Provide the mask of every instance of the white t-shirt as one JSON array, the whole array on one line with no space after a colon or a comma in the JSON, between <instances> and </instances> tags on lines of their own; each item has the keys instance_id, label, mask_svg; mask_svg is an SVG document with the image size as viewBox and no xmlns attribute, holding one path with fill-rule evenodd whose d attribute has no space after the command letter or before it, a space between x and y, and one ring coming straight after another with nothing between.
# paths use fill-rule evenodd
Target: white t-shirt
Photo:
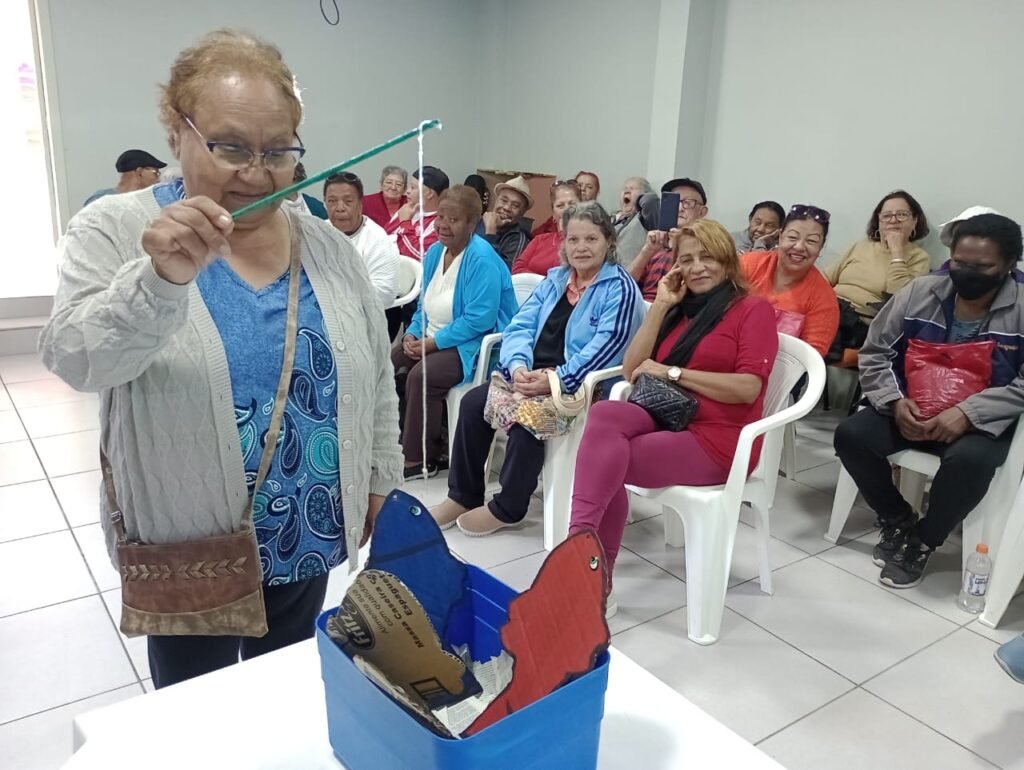
<instances>
[{"instance_id":1,"label":"white t-shirt","mask_svg":"<svg viewBox=\"0 0 1024 770\"><path fill-rule=\"evenodd\" d=\"M397 295L399 251L394 239L386 233L385 229L363 214L361 227L353 235L348 236L362 257L367 267L371 281L381 296L385 308L391 307Z\"/></svg>"},{"instance_id":2,"label":"white t-shirt","mask_svg":"<svg viewBox=\"0 0 1024 770\"><path fill-rule=\"evenodd\" d=\"M453 307L455 287L464 252L455 257L447 271L444 270L444 263L448 253L446 248L440 258L436 269L423 298L423 309L427 317L427 336L432 336L453 322Z\"/></svg>"}]
</instances>

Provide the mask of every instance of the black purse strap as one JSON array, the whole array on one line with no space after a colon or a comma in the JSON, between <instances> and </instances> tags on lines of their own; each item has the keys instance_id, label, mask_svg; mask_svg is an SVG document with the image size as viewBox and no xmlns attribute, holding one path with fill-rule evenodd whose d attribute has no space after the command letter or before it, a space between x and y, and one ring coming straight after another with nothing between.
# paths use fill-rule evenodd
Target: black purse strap
<instances>
[{"instance_id":1,"label":"black purse strap","mask_svg":"<svg viewBox=\"0 0 1024 770\"><path fill-rule=\"evenodd\" d=\"M301 261L297 227L289 219L290 237L290 255L289 288L283 361L275 398L274 407L253 489L242 517L241 528L247 530L252 528L252 513L255 497L268 475L278 442L293 371L297 335ZM117 501L111 465L101 445L100 458L104 488L111 514L111 519L120 545L128 542L123 519L123 513Z\"/></svg>"}]
</instances>

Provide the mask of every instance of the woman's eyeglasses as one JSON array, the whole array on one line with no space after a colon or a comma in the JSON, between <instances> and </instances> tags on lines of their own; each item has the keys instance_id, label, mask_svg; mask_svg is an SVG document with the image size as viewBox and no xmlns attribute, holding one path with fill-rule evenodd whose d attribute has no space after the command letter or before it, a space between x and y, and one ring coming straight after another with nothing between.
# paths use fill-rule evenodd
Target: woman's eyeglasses
<instances>
[{"instance_id":1,"label":"woman's eyeglasses","mask_svg":"<svg viewBox=\"0 0 1024 770\"><path fill-rule=\"evenodd\" d=\"M242 171L256 164L259 158L266 169L274 171L293 170L307 150L303 146L291 147L269 148L261 152L255 152L248 148L234 143L207 140L187 115L182 114L182 118L205 144L216 162L226 169Z\"/></svg>"},{"instance_id":2,"label":"woman's eyeglasses","mask_svg":"<svg viewBox=\"0 0 1024 770\"><path fill-rule=\"evenodd\" d=\"M578 189L580 186L578 181L574 179L568 180L558 180L552 184L552 189L557 187L568 186Z\"/></svg>"},{"instance_id":3,"label":"woman's eyeglasses","mask_svg":"<svg viewBox=\"0 0 1024 770\"><path fill-rule=\"evenodd\" d=\"M908 221L912 215L910 211L904 210L900 210L893 212L884 212L879 215L879 221L886 223L892 223L897 222L902 223Z\"/></svg>"},{"instance_id":4,"label":"woman's eyeglasses","mask_svg":"<svg viewBox=\"0 0 1024 770\"><path fill-rule=\"evenodd\" d=\"M830 212L812 205L798 204L792 206L790 210L790 215L797 218L806 219L811 219L821 224L827 224L830 220Z\"/></svg>"}]
</instances>

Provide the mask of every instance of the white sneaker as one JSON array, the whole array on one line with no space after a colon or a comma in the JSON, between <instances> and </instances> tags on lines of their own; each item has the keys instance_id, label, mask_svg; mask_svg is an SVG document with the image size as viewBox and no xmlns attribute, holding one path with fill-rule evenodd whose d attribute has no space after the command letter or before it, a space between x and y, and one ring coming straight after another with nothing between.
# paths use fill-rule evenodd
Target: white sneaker
<instances>
[{"instance_id":1,"label":"white sneaker","mask_svg":"<svg viewBox=\"0 0 1024 770\"><path fill-rule=\"evenodd\" d=\"M609 591L606 602L606 609L605 616L606 620L610 619L616 615L618 608L614 593Z\"/></svg>"}]
</instances>

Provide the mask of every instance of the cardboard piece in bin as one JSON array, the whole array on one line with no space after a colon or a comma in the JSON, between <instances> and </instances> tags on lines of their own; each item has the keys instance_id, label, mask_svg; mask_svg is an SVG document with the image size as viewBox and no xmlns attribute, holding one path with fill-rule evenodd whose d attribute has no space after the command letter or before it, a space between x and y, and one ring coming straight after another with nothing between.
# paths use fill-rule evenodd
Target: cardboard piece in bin
<instances>
[{"instance_id":1,"label":"cardboard piece in bin","mask_svg":"<svg viewBox=\"0 0 1024 770\"><path fill-rule=\"evenodd\" d=\"M570 537L549 554L530 588L512 600L509 606L509 619L501 632L502 643L515 662L511 682L462 735L468 738L508 715L534 703L569 681L592 670L598 657L609 647L610 634L605 618L608 587L604 553L595 532L587 530Z\"/></svg>"},{"instance_id":2,"label":"cardboard piece in bin","mask_svg":"<svg viewBox=\"0 0 1024 770\"><path fill-rule=\"evenodd\" d=\"M447 627L452 613L459 604L468 599L468 569L466 564L453 556L439 527L425 506L409 494L395 489L387 498L375 520L367 568L385 571L395 575L405 584L421 604L443 643L447 646Z\"/></svg>"},{"instance_id":3,"label":"cardboard piece in bin","mask_svg":"<svg viewBox=\"0 0 1024 770\"><path fill-rule=\"evenodd\" d=\"M406 690L394 684L375 666L357 654L353 659L353 663L357 670L369 679L426 727L442 737L449 738L455 737L441 721L432 713L424 700L414 693Z\"/></svg>"},{"instance_id":4,"label":"cardboard piece in bin","mask_svg":"<svg viewBox=\"0 0 1024 770\"><path fill-rule=\"evenodd\" d=\"M466 691L463 679L467 668L461 659L442 649L440 641L422 607L406 586L396 576L377 570L363 570L346 593L336 615L328 621L327 631L349 657L360 656L375 667L393 684L407 691L413 700L422 699L431 710L450 704L476 693Z\"/></svg>"}]
</instances>

